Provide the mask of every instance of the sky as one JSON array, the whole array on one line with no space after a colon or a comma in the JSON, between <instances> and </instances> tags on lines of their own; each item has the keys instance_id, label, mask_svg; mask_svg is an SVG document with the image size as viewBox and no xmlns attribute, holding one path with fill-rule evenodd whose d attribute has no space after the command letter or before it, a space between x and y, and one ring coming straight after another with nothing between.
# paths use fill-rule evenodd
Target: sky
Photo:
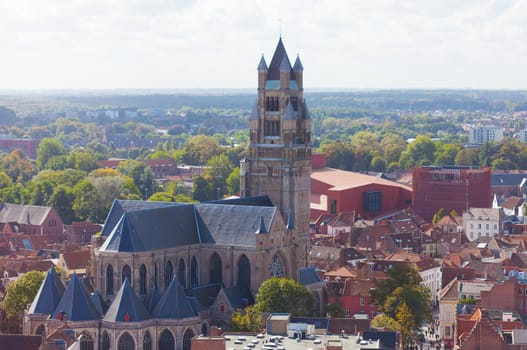
<instances>
[{"instance_id":1,"label":"sky","mask_svg":"<svg viewBox=\"0 0 527 350\"><path fill-rule=\"evenodd\" d=\"M269 64L280 34L291 61L299 54L304 67L304 86L305 90L330 88L359 89L449 88L454 89L527 89L527 0L515 0L265 0L0 0L0 89L135 89L256 88L258 63L262 53Z\"/></svg>"}]
</instances>

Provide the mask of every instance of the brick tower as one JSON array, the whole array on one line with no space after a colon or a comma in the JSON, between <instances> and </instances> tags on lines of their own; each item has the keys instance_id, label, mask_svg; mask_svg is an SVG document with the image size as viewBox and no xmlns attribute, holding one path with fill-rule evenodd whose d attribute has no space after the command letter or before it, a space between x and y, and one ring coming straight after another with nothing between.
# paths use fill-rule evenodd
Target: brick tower
<instances>
[{"instance_id":1,"label":"brick tower","mask_svg":"<svg viewBox=\"0 0 527 350\"><path fill-rule=\"evenodd\" d=\"M258 66L258 98L250 117L250 144L248 157L241 161L240 189L242 197L261 195L268 195L272 201L279 209L289 229L297 233L309 232L311 156L311 119L303 95L303 69L299 56L292 67L285 49L281 37L268 67L263 55Z\"/></svg>"}]
</instances>

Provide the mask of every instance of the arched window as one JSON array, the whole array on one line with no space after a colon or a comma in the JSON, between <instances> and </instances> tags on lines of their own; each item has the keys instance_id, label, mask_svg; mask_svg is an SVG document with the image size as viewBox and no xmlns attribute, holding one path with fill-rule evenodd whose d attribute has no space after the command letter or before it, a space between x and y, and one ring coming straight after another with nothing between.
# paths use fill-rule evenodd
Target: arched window
<instances>
[{"instance_id":1,"label":"arched window","mask_svg":"<svg viewBox=\"0 0 527 350\"><path fill-rule=\"evenodd\" d=\"M154 265L154 288L159 291L160 287L159 282L159 264L156 262Z\"/></svg>"},{"instance_id":2,"label":"arched window","mask_svg":"<svg viewBox=\"0 0 527 350\"><path fill-rule=\"evenodd\" d=\"M133 338L129 333L125 332L119 339L118 344L118 350L135 350L135 344Z\"/></svg>"},{"instance_id":3,"label":"arched window","mask_svg":"<svg viewBox=\"0 0 527 350\"><path fill-rule=\"evenodd\" d=\"M275 254L272 259L270 267L270 273L272 277L284 277L286 276L284 263L282 258L279 254Z\"/></svg>"},{"instance_id":4,"label":"arched window","mask_svg":"<svg viewBox=\"0 0 527 350\"><path fill-rule=\"evenodd\" d=\"M159 338L159 350L174 350L175 346L175 342L174 338L172 334L169 330L165 329L161 334Z\"/></svg>"},{"instance_id":5,"label":"arched window","mask_svg":"<svg viewBox=\"0 0 527 350\"><path fill-rule=\"evenodd\" d=\"M139 273L140 277L140 294L142 295L146 295L147 293L147 269L145 265L141 265Z\"/></svg>"},{"instance_id":6,"label":"arched window","mask_svg":"<svg viewBox=\"0 0 527 350\"><path fill-rule=\"evenodd\" d=\"M103 333L102 340L102 350L110 350L110 338L108 332L104 331Z\"/></svg>"},{"instance_id":7,"label":"arched window","mask_svg":"<svg viewBox=\"0 0 527 350\"><path fill-rule=\"evenodd\" d=\"M86 332L82 332L79 338L80 350L93 350L94 348L93 343L93 339L90 334Z\"/></svg>"},{"instance_id":8,"label":"arched window","mask_svg":"<svg viewBox=\"0 0 527 350\"><path fill-rule=\"evenodd\" d=\"M242 255L239 260L238 265L238 285L241 286L250 288L251 273L250 268L250 264L249 259L245 256L247 255Z\"/></svg>"},{"instance_id":9,"label":"arched window","mask_svg":"<svg viewBox=\"0 0 527 350\"><path fill-rule=\"evenodd\" d=\"M114 291L113 281L113 269L112 265L108 265L106 269L106 295L108 296L113 295Z\"/></svg>"},{"instance_id":10,"label":"arched window","mask_svg":"<svg viewBox=\"0 0 527 350\"><path fill-rule=\"evenodd\" d=\"M203 336L208 336L208 328L207 323L204 322L202 325L201 330L201 334L205 335Z\"/></svg>"},{"instance_id":11,"label":"arched window","mask_svg":"<svg viewBox=\"0 0 527 350\"><path fill-rule=\"evenodd\" d=\"M178 268L178 279L181 285L186 288L186 266L185 262L183 258L182 257L179 261Z\"/></svg>"},{"instance_id":12,"label":"arched window","mask_svg":"<svg viewBox=\"0 0 527 350\"><path fill-rule=\"evenodd\" d=\"M194 333L192 329L188 328L185 332L183 338L183 350L191 350L191 340L194 336Z\"/></svg>"},{"instance_id":13,"label":"arched window","mask_svg":"<svg viewBox=\"0 0 527 350\"><path fill-rule=\"evenodd\" d=\"M152 350L152 340L149 332L147 330L143 338L143 350Z\"/></svg>"},{"instance_id":14,"label":"arched window","mask_svg":"<svg viewBox=\"0 0 527 350\"><path fill-rule=\"evenodd\" d=\"M125 283L124 282L126 278L130 284L132 283L131 276L131 270L129 266L127 265L125 265L122 269L122 278L121 283Z\"/></svg>"},{"instance_id":15,"label":"arched window","mask_svg":"<svg viewBox=\"0 0 527 350\"><path fill-rule=\"evenodd\" d=\"M211 256L209 269L210 271L210 283L221 283L222 281L222 263L220 258L218 254L216 253L215 253Z\"/></svg>"},{"instance_id":16,"label":"arched window","mask_svg":"<svg viewBox=\"0 0 527 350\"><path fill-rule=\"evenodd\" d=\"M171 261L169 260L166 265L165 270L165 290L169 286L173 278L174 273L174 269Z\"/></svg>"},{"instance_id":17,"label":"arched window","mask_svg":"<svg viewBox=\"0 0 527 350\"><path fill-rule=\"evenodd\" d=\"M198 263L196 257L194 256L191 261L191 287L197 287L199 283L198 274Z\"/></svg>"},{"instance_id":18,"label":"arched window","mask_svg":"<svg viewBox=\"0 0 527 350\"><path fill-rule=\"evenodd\" d=\"M45 327L43 324L38 327L37 328L35 332L35 335L45 335Z\"/></svg>"}]
</instances>

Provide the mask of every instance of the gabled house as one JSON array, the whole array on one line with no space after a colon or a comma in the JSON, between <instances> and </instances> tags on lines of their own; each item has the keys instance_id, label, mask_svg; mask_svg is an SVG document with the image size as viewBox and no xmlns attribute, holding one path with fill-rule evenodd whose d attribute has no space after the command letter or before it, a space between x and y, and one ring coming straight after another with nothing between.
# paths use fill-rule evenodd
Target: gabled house
<instances>
[{"instance_id":1,"label":"gabled house","mask_svg":"<svg viewBox=\"0 0 527 350\"><path fill-rule=\"evenodd\" d=\"M4 203L0 205L0 223L9 224L3 227L9 229L8 233L23 233L29 235L36 235L46 237L49 243L61 241L64 227L62 220L56 211L50 207L27 205L23 205ZM10 232L13 229L18 232Z\"/></svg>"}]
</instances>

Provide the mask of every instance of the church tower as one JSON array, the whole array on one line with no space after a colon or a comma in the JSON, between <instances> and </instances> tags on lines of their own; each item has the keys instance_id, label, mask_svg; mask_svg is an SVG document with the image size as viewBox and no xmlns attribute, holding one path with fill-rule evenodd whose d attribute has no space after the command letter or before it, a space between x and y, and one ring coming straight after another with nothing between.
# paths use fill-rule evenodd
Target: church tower
<instances>
[{"instance_id":1,"label":"church tower","mask_svg":"<svg viewBox=\"0 0 527 350\"><path fill-rule=\"evenodd\" d=\"M241 162L240 188L242 197L261 195L268 195L272 201L279 209L289 229L294 233L309 233L311 156L311 119L303 95L303 67L298 56L292 66L285 49L281 37L268 67L263 54L258 66L258 97L250 117L250 141L248 157Z\"/></svg>"}]
</instances>

